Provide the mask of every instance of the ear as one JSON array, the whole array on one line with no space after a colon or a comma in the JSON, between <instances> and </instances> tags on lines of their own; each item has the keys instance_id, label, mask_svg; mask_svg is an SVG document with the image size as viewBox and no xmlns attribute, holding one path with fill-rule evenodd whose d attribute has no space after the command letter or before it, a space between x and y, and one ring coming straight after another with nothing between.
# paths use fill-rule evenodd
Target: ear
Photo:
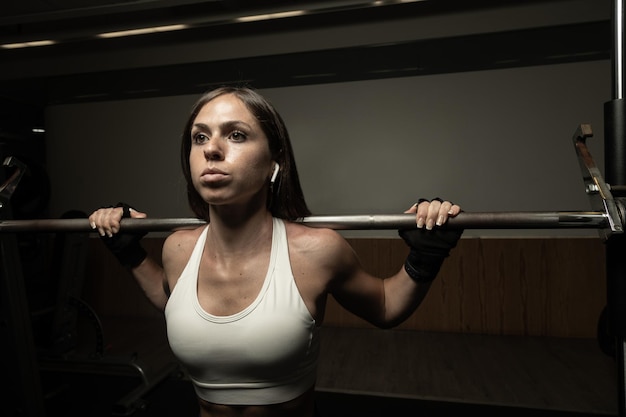
<instances>
[{"instance_id":1,"label":"ear","mask_svg":"<svg viewBox=\"0 0 626 417\"><path fill-rule=\"evenodd\" d=\"M275 163L274 170L271 177L270 182L273 183L275 182L277 175L280 169L280 165L276 162Z\"/></svg>"}]
</instances>

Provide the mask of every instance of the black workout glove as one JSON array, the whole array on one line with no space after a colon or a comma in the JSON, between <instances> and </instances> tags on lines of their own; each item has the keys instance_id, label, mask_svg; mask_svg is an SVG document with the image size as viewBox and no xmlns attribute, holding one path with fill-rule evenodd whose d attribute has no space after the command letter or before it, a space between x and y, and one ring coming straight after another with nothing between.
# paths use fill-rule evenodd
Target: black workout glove
<instances>
[{"instance_id":1,"label":"black workout glove","mask_svg":"<svg viewBox=\"0 0 626 417\"><path fill-rule=\"evenodd\" d=\"M448 257L451 249L455 247L463 232L463 229L448 229L443 226L428 230L423 228L407 229L401 229L398 232L410 248L410 252L405 262L404 267L408 275L415 281L419 283L426 283L434 280L440 269L446 257Z\"/></svg>"},{"instance_id":2,"label":"black workout glove","mask_svg":"<svg viewBox=\"0 0 626 417\"><path fill-rule=\"evenodd\" d=\"M120 231L111 237L101 235L101 239L107 247L116 257L122 265L129 268L133 268L137 266L146 258L147 254L143 247L141 246L140 241L147 233L146 231L132 232L124 232ZM120 202L115 207L123 207L123 214L122 218L130 218L130 212L131 206L125 203Z\"/></svg>"}]
</instances>

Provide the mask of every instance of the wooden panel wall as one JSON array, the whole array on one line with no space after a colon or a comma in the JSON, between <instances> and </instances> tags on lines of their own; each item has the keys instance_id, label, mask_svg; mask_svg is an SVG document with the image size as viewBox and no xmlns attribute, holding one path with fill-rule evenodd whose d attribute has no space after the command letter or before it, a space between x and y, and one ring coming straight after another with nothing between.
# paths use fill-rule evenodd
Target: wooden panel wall
<instances>
[{"instance_id":1,"label":"wooden panel wall","mask_svg":"<svg viewBox=\"0 0 626 417\"><path fill-rule=\"evenodd\" d=\"M595 337L598 318L606 300L606 281L604 255L604 245L600 239L581 238L481 239L462 239L445 263L423 304L400 328L417 330L507 335L574 337ZM351 242L363 260L364 266L373 272L386 276L391 275L403 261L407 251L403 242L397 239L381 240L365 239ZM369 326L334 303L328 305L327 324L343 326Z\"/></svg>"},{"instance_id":2,"label":"wooden panel wall","mask_svg":"<svg viewBox=\"0 0 626 417\"><path fill-rule=\"evenodd\" d=\"M509 335L595 338L598 318L606 300L606 280L603 242L598 238L527 238L523 239L479 238L462 239L445 263L422 306L399 328L413 330ZM85 297L101 315L112 316L161 317L161 313L154 309L145 299L129 273L119 266L98 239L92 239L88 269L88 281L85 286ZM367 239L348 239L368 270L381 276L391 276L402 264L408 251L401 239ZM327 308L326 325L354 327L371 327L367 323L344 310L332 298ZM144 245L152 255L160 259L161 238L145 238Z\"/></svg>"}]
</instances>

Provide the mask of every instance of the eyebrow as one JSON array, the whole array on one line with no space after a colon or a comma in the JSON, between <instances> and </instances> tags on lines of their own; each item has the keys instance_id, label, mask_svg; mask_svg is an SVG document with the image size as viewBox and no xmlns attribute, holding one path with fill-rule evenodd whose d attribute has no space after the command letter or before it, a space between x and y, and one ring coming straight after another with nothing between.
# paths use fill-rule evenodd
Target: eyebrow
<instances>
[{"instance_id":1,"label":"eyebrow","mask_svg":"<svg viewBox=\"0 0 626 417\"><path fill-rule=\"evenodd\" d=\"M245 122L238 120L234 120L232 121L227 121L223 123L219 126L221 130L226 130L236 128L244 128L248 130L252 130L252 126ZM210 127L204 123L194 123L192 128L196 128L202 130L206 130L211 131Z\"/></svg>"}]
</instances>

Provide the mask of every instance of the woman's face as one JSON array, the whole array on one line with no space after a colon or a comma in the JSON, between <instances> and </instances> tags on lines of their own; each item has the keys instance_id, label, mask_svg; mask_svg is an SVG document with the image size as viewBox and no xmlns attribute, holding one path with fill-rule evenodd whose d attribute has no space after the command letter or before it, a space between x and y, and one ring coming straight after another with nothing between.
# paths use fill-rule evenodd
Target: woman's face
<instances>
[{"instance_id":1,"label":"woman's face","mask_svg":"<svg viewBox=\"0 0 626 417\"><path fill-rule=\"evenodd\" d=\"M207 203L216 205L245 204L254 197L265 198L267 182L274 167L267 138L255 117L235 95L227 94L215 98L203 106L193 122L191 133L191 148L189 158L191 177L195 188Z\"/></svg>"}]
</instances>

